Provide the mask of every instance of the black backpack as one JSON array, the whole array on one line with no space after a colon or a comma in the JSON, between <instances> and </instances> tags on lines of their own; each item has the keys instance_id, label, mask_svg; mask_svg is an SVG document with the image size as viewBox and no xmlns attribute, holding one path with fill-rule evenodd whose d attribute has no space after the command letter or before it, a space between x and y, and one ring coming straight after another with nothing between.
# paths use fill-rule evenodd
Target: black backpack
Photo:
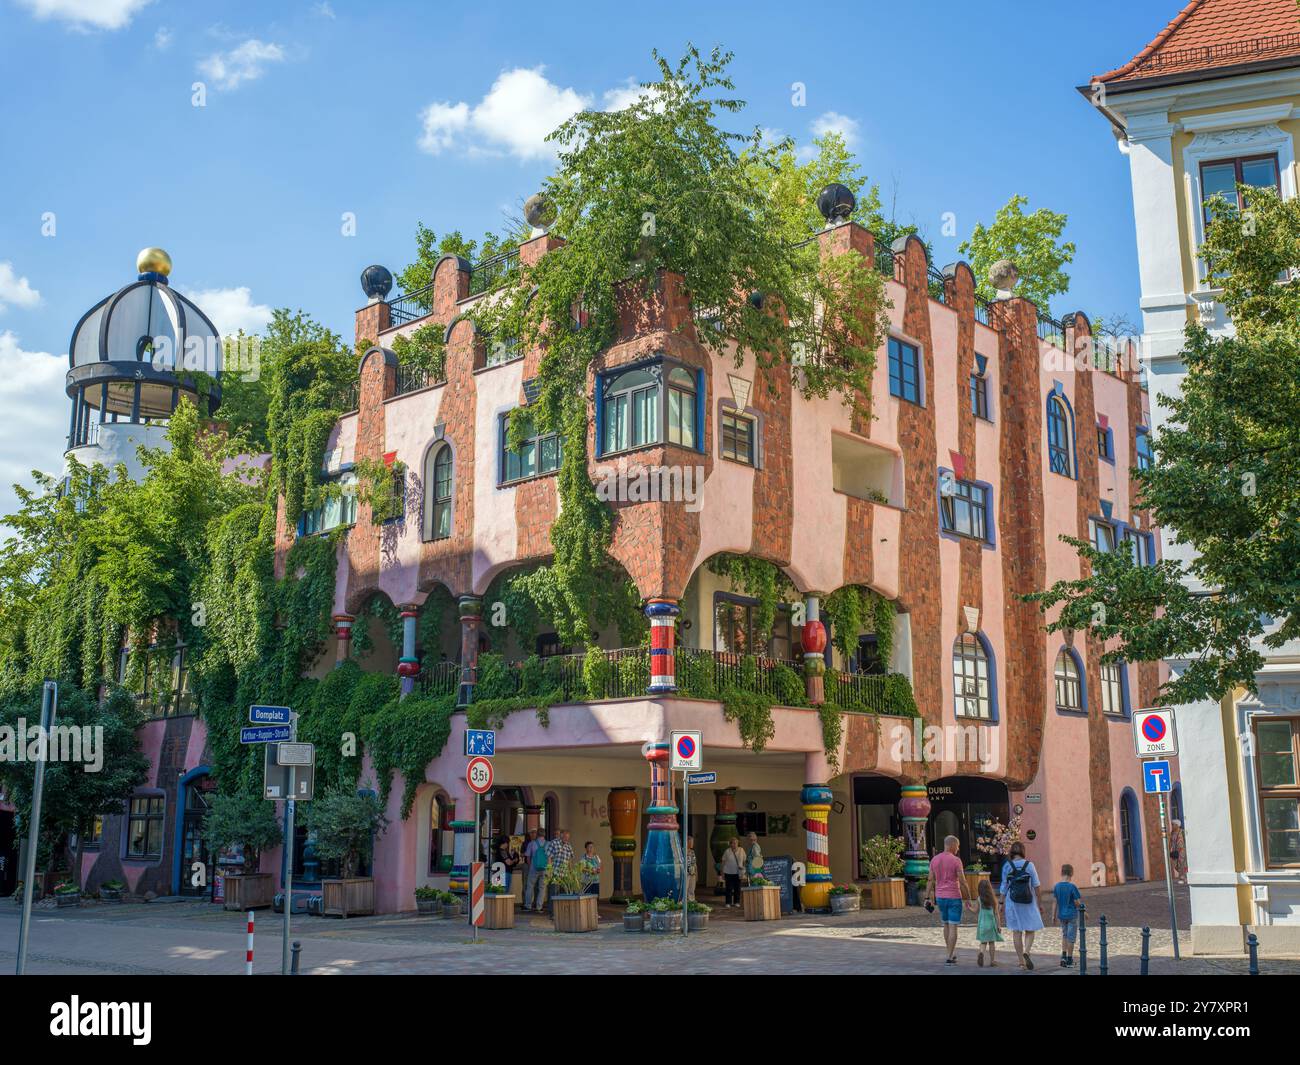
<instances>
[{"instance_id":1,"label":"black backpack","mask_svg":"<svg viewBox=\"0 0 1300 1065\"><path fill-rule=\"evenodd\" d=\"M1027 904L1033 901L1032 875L1030 871L1030 862L1026 859L1018 869L1013 863L1008 879L1010 900L1018 904Z\"/></svg>"}]
</instances>

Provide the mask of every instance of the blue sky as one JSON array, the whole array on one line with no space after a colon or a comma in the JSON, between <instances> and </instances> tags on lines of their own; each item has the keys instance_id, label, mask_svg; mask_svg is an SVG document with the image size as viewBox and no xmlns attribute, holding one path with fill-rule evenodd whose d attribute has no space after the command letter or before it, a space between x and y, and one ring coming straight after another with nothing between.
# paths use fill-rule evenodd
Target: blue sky
<instances>
[{"instance_id":1,"label":"blue sky","mask_svg":"<svg viewBox=\"0 0 1300 1065\"><path fill-rule=\"evenodd\" d=\"M937 264L957 259L956 245L1015 192L1070 216L1067 236L1079 245L1070 292L1053 309L1136 315L1138 287L1128 170L1105 124L1074 87L1130 58L1178 11L1180 0L1103 0L992 6L950 2L816 6L782 3L537 4L321 3L183 3L178 0L0 0L0 514L14 502L8 486L33 466L58 470L69 408L62 386L68 340L76 321L93 303L133 278L135 253L145 245L163 245L174 258L173 284L195 297L223 331L257 328L274 306L300 307L350 339L362 267L374 261L398 270L412 255L415 223L477 236L532 192L551 167L544 132L578 106L607 106L635 80L652 77L651 48L675 58L687 41L732 49L738 94L750 104L738 125L777 128L805 145L819 127L841 128L899 220L918 223L933 242ZM945 211L955 213L957 237L940 233ZM791 105L794 82L806 85L806 106ZM205 106L193 106L195 81L205 85ZM355 215L355 236L343 236L344 213Z\"/></svg>"}]
</instances>

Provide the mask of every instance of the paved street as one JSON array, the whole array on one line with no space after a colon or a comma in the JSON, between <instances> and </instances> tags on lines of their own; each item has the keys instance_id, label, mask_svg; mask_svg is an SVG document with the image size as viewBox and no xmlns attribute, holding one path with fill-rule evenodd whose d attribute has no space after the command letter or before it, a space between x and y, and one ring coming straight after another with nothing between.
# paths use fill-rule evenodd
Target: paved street
<instances>
[{"instance_id":1,"label":"paved street","mask_svg":"<svg viewBox=\"0 0 1300 1065\"><path fill-rule=\"evenodd\" d=\"M939 974L1020 975L1007 944L999 951L1003 965L992 971L976 968L973 923L963 927L957 967L943 965L942 933L937 919L920 910L867 912L837 917L789 917L778 922L745 923L735 913L716 908L708 932L683 938L623 932L619 908L603 906L600 930L582 935L554 933L549 918L520 914L515 930L480 932L480 943L473 944L463 921L407 915L343 920L294 916L294 938L303 942L302 967L305 974L407 973L616 974L638 973ZM39 907L33 914L28 968L32 973L97 974L242 974L245 942L244 917L198 901L142 904L89 904L73 911ZM1141 924L1151 925L1152 973L1205 974L1246 973L1245 959L1173 959L1163 886L1139 884L1086 893L1091 920L1107 913L1110 971L1115 974L1137 973ZM267 911L259 911L255 958L256 974L279 973L281 918ZM0 902L0 972L13 972L19 909L7 900ZM1035 942L1036 975L1077 975L1058 968L1060 933L1048 928ZM1300 960L1263 960L1263 973L1300 974ZM1089 930L1091 964L1097 960L1096 929ZM1179 900L1185 928L1187 905L1185 889Z\"/></svg>"}]
</instances>

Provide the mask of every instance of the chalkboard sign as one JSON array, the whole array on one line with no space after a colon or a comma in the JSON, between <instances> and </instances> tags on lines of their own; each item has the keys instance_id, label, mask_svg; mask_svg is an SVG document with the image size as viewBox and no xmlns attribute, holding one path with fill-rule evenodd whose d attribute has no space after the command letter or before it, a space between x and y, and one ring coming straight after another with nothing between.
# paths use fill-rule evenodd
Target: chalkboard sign
<instances>
[{"instance_id":1,"label":"chalkboard sign","mask_svg":"<svg viewBox=\"0 0 1300 1065\"><path fill-rule=\"evenodd\" d=\"M764 857L762 876L780 888L781 911L784 915L793 912L793 889L791 881L792 861L790 856Z\"/></svg>"}]
</instances>

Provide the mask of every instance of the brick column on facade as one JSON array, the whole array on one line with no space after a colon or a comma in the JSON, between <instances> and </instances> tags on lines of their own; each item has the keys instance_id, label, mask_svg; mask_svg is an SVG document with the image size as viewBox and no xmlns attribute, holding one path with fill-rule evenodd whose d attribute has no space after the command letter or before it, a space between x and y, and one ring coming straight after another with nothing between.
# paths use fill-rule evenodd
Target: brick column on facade
<instances>
[{"instance_id":1,"label":"brick column on facade","mask_svg":"<svg viewBox=\"0 0 1300 1065\"><path fill-rule=\"evenodd\" d=\"M804 816L803 825L806 843L806 862L805 885L800 896L804 910L808 912L828 911L830 907L829 896L832 880L829 864L829 816L833 801L833 794L827 783L829 770L825 751L812 751L805 755L805 784L800 794Z\"/></svg>"},{"instance_id":2,"label":"brick column on facade","mask_svg":"<svg viewBox=\"0 0 1300 1065\"><path fill-rule=\"evenodd\" d=\"M416 642L418 611L414 604L406 604L400 611L403 627L402 653L398 663L396 672L400 678L401 694L404 697L412 692L420 669L419 660L416 654Z\"/></svg>"},{"instance_id":3,"label":"brick column on facade","mask_svg":"<svg viewBox=\"0 0 1300 1065\"><path fill-rule=\"evenodd\" d=\"M336 643L336 666L340 665L349 658L352 634L352 629L355 619L354 615L344 614L335 614L332 618L335 627Z\"/></svg>"},{"instance_id":4,"label":"brick column on facade","mask_svg":"<svg viewBox=\"0 0 1300 1065\"><path fill-rule=\"evenodd\" d=\"M457 707L467 707L472 701L477 678L477 661L480 629L482 621L482 600L481 596L463 595L458 599L459 615L461 626L461 675L457 703Z\"/></svg>"},{"instance_id":5,"label":"brick column on facade","mask_svg":"<svg viewBox=\"0 0 1300 1065\"><path fill-rule=\"evenodd\" d=\"M391 306L382 300L375 299L355 312L355 340L358 345L364 339L372 344L377 342L379 335L391 327Z\"/></svg>"},{"instance_id":6,"label":"brick column on facade","mask_svg":"<svg viewBox=\"0 0 1300 1065\"><path fill-rule=\"evenodd\" d=\"M675 625L680 609L676 600L658 598L649 600L644 608L650 624L650 670L649 693L655 694L676 692L675 671Z\"/></svg>"},{"instance_id":7,"label":"brick column on facade","mask_svg":"<svg viewBox=\"0 0 1300 1065\"><path fill-rule=\"evenodd\" d=\"M800 638L802 648L806 694L810 706L821 706L825 701L824 680L826 668L825 659L827 636L824 624L820 621L819 608L819 593L810 593L805 598L805 619Z\"/></svg>"}]
</instances>

